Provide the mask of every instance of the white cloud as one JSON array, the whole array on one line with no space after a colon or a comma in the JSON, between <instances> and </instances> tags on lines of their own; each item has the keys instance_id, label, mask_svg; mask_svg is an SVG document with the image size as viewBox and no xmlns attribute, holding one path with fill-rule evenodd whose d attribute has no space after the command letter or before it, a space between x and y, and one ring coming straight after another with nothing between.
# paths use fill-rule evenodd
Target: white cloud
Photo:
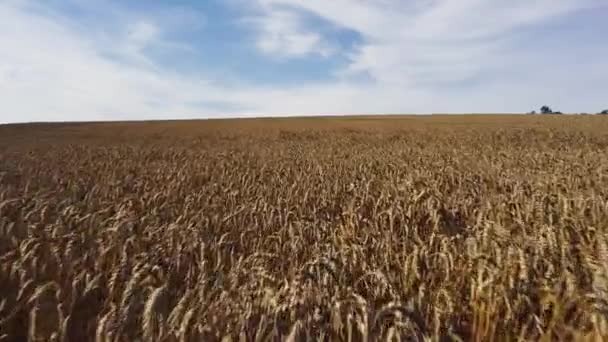
<instances>
[{"instance_id":1,"label":"white cloud","mask_svg":"<svg viewBox=\"0 0 608 342\"><path fill-rule=\"evenodd\" d=\"M70 24L27 11L20 6L0 4L0 63L3 67L0 79L0 92L4 108L0 122L15 121L98 120L167 117L185 117L204 114L214 114L213 109L188 104L200 101L200 94L208 94L212 98L215 91L202 81L192 81L161 70L137 59L126 60L113 57L134 54L146 57L140 50L148 44L155 44L159 38L158 30L154 26L137 24L122 42L119 38L110 39L107 46L70 28Z\"/></svg>"},{"instance_id":2,"label":"white cloud","mask_svg":"<svg viewBox=\"0 0 608 342\"><path fill-rule=\"evenodd\" d=\"M26 0L11 0L0 3L0 96L3 108L0 112L0 122L31 121L149 119L245 115L330 114L357 113L468 112L526 111L545 103L564 111L595 111L605 107L603 90L608 77L607 46L577 41L575 36L557 46L569 45L555 54L530 48L518 40L527 35L529 27L537 27L585 8L607 9L605 2L589 0L414 0L406 2L395 0L257 0L264 14L253 21L260 34L257 46L270 56L306 58L314 54L328 56L347 53L351 62L341 70L334 70L335 79L290 86L262 86L245 82L228 85L200 74L188 75L173 72L171 67L156 63L149 53L150 48L170 50L194 48L171 40L167 32L169 23L160 17L126 13L117 9L110 15L115 20L98 29L76 24L69 18L45 11L31 9L33 2ZM312 13L336 25L358 32L363 40L356 50L345 52L332 46L319 28L311 27L303 19L303 12ZM351 82L351 75L368 74L372 82ZM549 46L543 39L538 45Z\"/></svg>"},{"instance_id":3,"label":"white cloud","mask_svg":"<svg viewBox=\"0 0 608 342\"><path fill-rule=\"evenodd\" d=\"M138 21L137 23L131 24L128 31L128 35L127 39L134 44L142 48L149 43L157 40L160 34L160 30L157 26L152 23L145 21Z\"/></svg>"},{"instance_id":4,"label":"white cloud","mask_svg":"<svg viewBox=\"0 0 608 342\"><path fill-rule=\"evenodd\" d=\"M399 0L379 0L371 1L349 0L257 0L268 8L278 8L288 6L311 12L338 25L354 30L363 36L365 44L351 56L354 62L345 71L369 73L376 81L395 85L416 86L465 80L488 68L492 68L507 62L502 56L512 46L504 39L517 30L539 24L576 10L597 6L602 3L596 0L416 0L406 2Z\"/></svg>"},{"instance_id":5,"label":"white cloud","mask_svg":"<svg viewBox=\"0 0 608 342\"><path fill-rule=\"evenodd\" d=\"M360 73L370 76L375 83L367 87L380 94L391 93L399 94L392 102L394 110L425 112L432 111L498 111L521 110L544 101L559 103L569 110L577 110L585 105L588 111L600 101L596 89L602 87L597 74L608 74L608 62L602 62L601 57L607 49L596 42L593 46L559 49L560 56L578 56L583 49L588 52L585 64L561 58L541 49L556 48L542 40L538 41L539 50L521 43L519 39L551 22L586 9L608 9L608 3L599 0L388 0L256 0L271 13L286 7L312 13L336 25L359 32L364 42L348 55L352 62L336 74L345 77ZM587 77L587 87L576 89L577 99L563 97L555 94L573 94L571 83ZM375 100L368 97L361 97L355 101L364 107L370 102L377 106ZM410 94L426 94L426 100L410 97ZM578 41L562 41L562 45L580 45Z\"/></svg>"},{"instance_id":6,"label":"white cloud","mask_svg":"<svg viewBox=\"0 0 608 342\"><path fill-rule=\"evenodd\" d=\"M302 57L311 54L317 54L326 57L332 54L334 49L324 39L320 33L312 31L305 27L301 17L296 12L283 9L275 10L266 9L262 16L247 20L255 29L259 31L259 36L256 45L260 51L270 56L277 57Z\"/></svg>"}]
</instances>

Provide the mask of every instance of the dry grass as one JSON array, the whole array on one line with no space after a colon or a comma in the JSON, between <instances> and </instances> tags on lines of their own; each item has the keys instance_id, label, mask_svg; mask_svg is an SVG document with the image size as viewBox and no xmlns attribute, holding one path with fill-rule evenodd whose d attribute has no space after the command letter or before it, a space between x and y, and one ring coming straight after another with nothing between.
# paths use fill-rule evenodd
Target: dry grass
<instances>
[{"instance_id":1,"label":"dry grass","mask_svg":"<svg viewBox=\"0 0 608 342\"><path fill-rule=\"evenodd\" d=\"M608 340L608 118L592 117L469 116L465 117L430 117L281 119L196 122L14 125L0 128L0 341L182 341L353 340L429 341L548 340Z\"/></svg>"}]
</instances>

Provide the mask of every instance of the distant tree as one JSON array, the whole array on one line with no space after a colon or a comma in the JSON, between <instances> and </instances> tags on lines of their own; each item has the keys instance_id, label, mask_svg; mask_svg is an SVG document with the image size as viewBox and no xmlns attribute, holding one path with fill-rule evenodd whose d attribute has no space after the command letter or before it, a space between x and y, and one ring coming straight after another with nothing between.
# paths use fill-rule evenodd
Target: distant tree
<instances>
[{"instance_id":1,"label":"distant tree","mask_svg":"<svg viewBox=\"0 0 608 342\"><path fill-rule=\"evenodd\" d=\"M536 111L532 110L534 111L528 112L528 114L532 115L536 114Z\"/></svg>"},{"instance_id":2,"label":"distant tree","mask_svg":"<svg viewBox=\"0 0 608 342\"><path fill-rule=\"evenodd\" d=\"M552 112L552 114L557 114L559 115L564 114L562 112L558 111L556 112Z\"/></svg>"},{"instance_id":3,"label":"distant tree","mask_svg":"<svg viewBox=\"0 0 608 342\"><path fill-rule=\"evenodd\" d=\"M541 114L552 114L553 112L551 108L549 106L545 105L543 106L542 106L540 110Z\"/></svg>"},{"instance_id":4,"label":"distant tree","mask_svg":"<svg viewBox=\"0 0 608 342\"><path fill-rule=\"evenodd\" d=\"M599 113L602 115L608 115L608 109L604 110Z\"/></svg>"}]
</instances>

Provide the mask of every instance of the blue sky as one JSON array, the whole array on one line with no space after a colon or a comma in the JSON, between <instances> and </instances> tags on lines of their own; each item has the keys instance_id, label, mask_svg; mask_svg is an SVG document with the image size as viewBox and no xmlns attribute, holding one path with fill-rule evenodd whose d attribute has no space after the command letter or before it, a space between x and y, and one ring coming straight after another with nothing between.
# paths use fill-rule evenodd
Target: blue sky
<instances>
[{"instance_id":1,"label":"blue sky","mask_svg":"<svg viewBox=\"0 0 608 342\"><path fill-rule=\"evenodd\" d=\"M608 50L608 0L188 0L159 1L121 0L4 0L0 2L0 96L3 105L0 122L87 120L124 120L244 116L391 113L526 112L546 104L566 112L595 112L607 108Z\"/></svg>"}]
</instances>

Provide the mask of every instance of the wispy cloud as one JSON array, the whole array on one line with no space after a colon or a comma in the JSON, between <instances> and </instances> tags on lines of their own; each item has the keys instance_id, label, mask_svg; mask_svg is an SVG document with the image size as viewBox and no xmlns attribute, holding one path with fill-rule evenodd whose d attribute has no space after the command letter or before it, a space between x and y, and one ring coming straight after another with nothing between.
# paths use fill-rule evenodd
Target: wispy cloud
<instances>
[{"instance_id":1,"label":"wispy cloud","mask_svg":"<svg viewBox=\"0 0 608 342\"><path fill-rule=\"evenodd\" d=\"M162 43L160 28L149 23L137 22L132 26L126 25L120 33L96 32L110 35L111 39L97 39L98 35L88 32L84 33L74 30L66 18L50 17L26 10L21 4L0 5L0 65L4 66L0 79L0 90L3 100L4 112L8 121L53 120L95 120L193 116L203 111L213 114L212 108L189 107L187 103L198 100L200 94L209 93L208 85L203 81L192 81L164 71L161 66L154 65L143 50L148 46ZM116 56L129 56L130 58L116 58Z\"/></svg>"},{"instance_id":2,"label":"wispy cloud","mask_svg":"<svg viewBox=\"0 0 608 342\"><path fill-rule=\"evenodd\" d=\"M599 92L602 87L599 75L608 76L608 64L601 57L608 49L598 36L594 37L573 27L563 27L573 20L589 20L592 13L608 13L608 3L601 0L388 0L369 1L349 0L256 0L271 15L285 8L317 16L338 26L357 32L362 38L362 44L352 51L340 51L347 55L351 62L335 73L343 83L354 75L367 75L372 82L365 85L350 85L355 93L351 110L359 108L364 112L374 108L396 112L412 110L416 112L523 111L545 102L555 103L566 110L593 110L594 106L601 106ZM584 63L579 60L581 52L585 54ZM549 39L553 36L564 37L560 39ZM581 88L573 84L587 84Z\"/></svg>"},{"instance_id":3,"label":"wispy cloud","mask_svg":"<svg viewBox=\"0 0 608 342\"><path fill-rule=\"evenodd\" d=\"M505 58L513 47L511 40L514 34L531 27L542 25L555 18L579 10L601 6L598 0L497 0L493 1L481 0L416 0L405 2L397 0L373 1L341 0L330 1L318 0L257 0L267 7L289 6L314 13L321 17L358 32L365 38L366 43L351 55L353 63L346 69L351 72L366 72L379 82L410 86L419 86L466 80L485 70L505 65L509 61Z\"/></svg>"},{"instance_id":4,"label":"wispy cloud","mask_svg":"<svg viewBox=\"0 0 608 342\"><path fill-rule=\"evenodd\" d=\"M272 57L302 57L311 54L317 54L326 58L334 52L334 48L326 41L320 33L316 32L305 26L302 19L297 12L281 9L279 10L270 10L266 11L260 16L248 19L247 22L251 24L255 30L260 31L256 45L260 51Z\"/></svg>"},{"instance_id":5,"label":"wispy cloud","mask_svg":"<svg viewBox=\"0 0 608 342\"><path fill-rule=\"evenodd\" d=\"M214 46L198 46L192 38L181 39L181 35L196 25L206 25L205 16L215 15L165 6L159 11L130 11L119 2L85 2L70 0L93 13L86 18L31 0L8 0L0 3L0 95L3 107L0 122L25 121L145 119L282 114L525 111L546 103L565 111L595 111L606 106L603 92L608 74L608 63L604 58L608 52L598 28L584 25L602 25L608 6L605 1L585 0L414 0L405 2L398 0L255 0L253 10L231 20L244 22L254 42L240 41L263 53L270 65L289 59L297 60L342 58L346 62L329 69L325 80L287 86L264 84L207 74L203 70L215 67L205 56L205 50ZM327 28L311 18L357 33L361 39L354 47L338 47ZM200 57L201 71L177 72L173 66L182 56L191 52Z\"/></svg>"}]
</instances>

